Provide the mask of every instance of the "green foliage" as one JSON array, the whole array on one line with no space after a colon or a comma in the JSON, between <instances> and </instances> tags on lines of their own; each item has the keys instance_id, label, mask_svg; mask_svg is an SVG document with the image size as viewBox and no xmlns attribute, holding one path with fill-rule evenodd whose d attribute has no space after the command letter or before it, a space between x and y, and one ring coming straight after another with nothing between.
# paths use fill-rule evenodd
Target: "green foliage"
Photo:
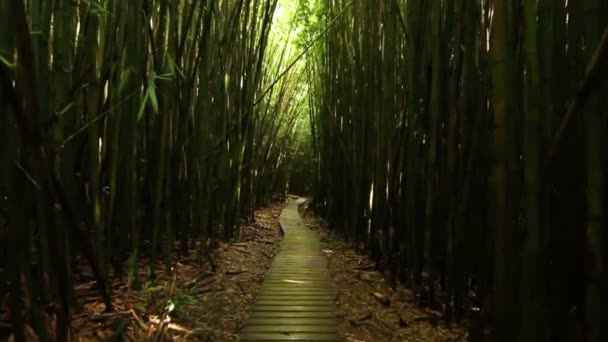
<instances>
[{"instance_id":1,"label":"green foliage","mask_svg":"<svg viewBox=\"0 0 608 342\"><path fill-rule=\"evenodd\" d=\"M4 57L0 55L0 63L4 64L7 68L12 69L14 68L16 64L15 63L11 63L9 60Z\"/></svg>"},{"instance_id":2,"label":"green foliage","mask_svg":"<svg viewBox=\"0 0 608 342\"><path fill-rule=\"evenodd\" d=\"M185 255L198 242L200 257L218 240L238 239L241 220L251 220L253 210L284 191L312 192L318 208L338 232L365 249L383 265L390 281L411 284L430 307L442 305L449 321L481 310L471 335L488 331L505 340L575 339L579 319L585 319L589 340L605 340L606 259L605 208L605 85L598 81L580 91L577 86L583 78L603 81L604 77L584 74L604 67L589 68L608 21L606 1L498 0L454 1L396 0L361 1L290 0L73 0L35 1L0 1L0 110L0 194L0 213L7 213L1 229L3 288L9 288L16 341L24 338L26 326L33 326L41 339L66 340L69 335L76 259L86 259L108 311L112 308L110 272L120 274L128 257L131 286L139 284L140 256L147 256L150 278L162 261L170 273L178 244ZM571 102L585 108L571 126L563 116ZM54 308L54 336L48 336L43 307ZM172 297L173 311L192 299L193 292ZM49 293L48 303L39 303L38 293ZM560 147L547 157L546 150Z\"/></svg>"},{"instance_id":3,"label":"green foliage","mask_svg":"<svg viewBox=\"0 0 608 342\"><path fill-rule=\"evenodd\" d=\"M36 303L35 292L47 291L55 304L55 340L66 340L70 326L70 305L79 299L72 299L74 260L83 257L89 265L108 311L112 309L109 281L112 271L120 275L127 264L131 287L140 285L140 256L147 256L149 275L152 279L159 262L164 262L169 273L177 257L174 239L179 238L180 252L187 255L196 240L202 250L220 240L238 239L241 221L253 218L253 210L271 200L275 189L285 189L288 179L291 138L295 133L303 102L301 67L283 70L295 50L289 37L271 36L291 25L285 20L281 30L273 30L273 16L277 0L243 1L221 0L89 0L25 1L0 2L0 67L14 69L14 75L1 73L2 99L15 91L17 97L1 102L0 112L17 114L20 132L17 138L12 120L1 122L2 141L2 170L14 170L15 161L24 161L20 171L1 172L0 183L1 211L8 212L11 241L20 241L19 248L10 250L0 265L14 264L9 276L18 279L34 260L40 261L49 283L36 283L26 278L25 284L36 290L25 293L13 291L13 303ZM46 324L39 307L15 307L15 330L22 333L29 318L40 336L44 336ZM194 293L180 293L171 299L174 311L193 300ZM28 177L35 180L40 189L33 189ZM150 287L146 293L162 292L160 288ZM9 56L15 56L17 63L11 64ZM6 206L13 201L22 207ZM268 88L269 96L261 95Z\"/></svg>"},{"instance_id":4,"label":"green foliage","mask_svg":"<svg viewBox=\"0 0 608 342\"><path fill-rule=\"evenodd\" d=\"M581 100L578 87L597 48L602 30L606 30L608 4L600 1L533 0L527 1L489 0L469 1L382 0L355 1L307 58L312 142L314 153L314 203L333 229L377 259L390 282L411 285L426 306L442 308L447 321L474 316L470 339L538 341L581 339L576 322L584 317L589 340L605 340L606 328L599 322L604 315L606 276L583 266L605 264L607 235L599 228L605 220L605 141L599 131L606 128L606 111L599 110L606 87L597 83L576 123L568 126L568 138L561 139L560 126L567 122L566 109ZM327 25L349 5L347 0L317 1L321 26ZM555 156L546 154L556 141L564 143ZM312 13L304 3L303 16ZM320 26L310 22L311 30Z\"/></svg>"},{"instance_id":5,"label":"green foliage","mask_svg":"<svg viewBox=\"0 0 608 342\"><path fill-rule=\"evenodd\" d=\"M155 76L153 72L152 74L147 87L139 109L138 116L137 114L138 121L142 119L145 111L146 105L150 105L155 113L159 113L159 107L157 98L156 93L157 88L155 84L156 80L171 80L172 74L168 74L159 76Z\"/></svg>"},{"instance_id":6,"label":"green foliage","mask_svg":"<svg viewBox=\"0 0 608 342\"><path fill-rule=\"evenodd\" d=\"M148 293L153 293L158 292L164 289L164 286L162 285L155 285L157 286L153 286L147 287L143 290Z\"/></svg>"},{"instance_id":7,"label":"green foliage","mask_svg":"<svg viewBox=\"0 0 608 342\"><path fill-rule=\"evenodd\" d=\"M168 313L172 312L178 315L184 307L191 304L195 303L196 301L197 294L192 292L178 292L177 294L173 295L171 299L167 302L166 311Z\"/></svg>"}]
</instances>

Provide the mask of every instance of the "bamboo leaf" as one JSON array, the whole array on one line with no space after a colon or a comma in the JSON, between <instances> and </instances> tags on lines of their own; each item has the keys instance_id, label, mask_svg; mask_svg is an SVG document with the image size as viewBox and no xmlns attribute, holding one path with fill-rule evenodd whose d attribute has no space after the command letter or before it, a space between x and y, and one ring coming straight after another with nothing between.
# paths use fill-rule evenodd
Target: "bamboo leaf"
<instances>
[{"instance_id":1,"label":"bamboo leaf","mask_svg":"<svg viewBox=\"0 0 608 342\"><path fill-rule=\"evenodd\" d=\"M15 67L17 65L14 63L10 63L8 59L7 59L1 55L0 56L0 62L6 66L7 68L11 69Z\"/></svg>"},{"instance_id":2,"label":"bamboo leaf","mask_svg":"<svg viewBox=\"0 0 608 342\"><path fill-rule=\"evenodd\" d=\"M143 118L145 111L146 105L150 96L150 88L148 88L145 93L143 98L140 104L139 111L138 110L137 120L139 121Z\"/></svg>"},{"instance_id":3,"label":"bamboo leaf","mask_svg":"<svg viewBox=\"0 0 608 342\"><path fill-rule=\"evenodd\" d=\"M165 73L167 74L163 74L155 76L154 79L158 80L162 80L169 81L173 79L174 75L173 73Z\"/></svg>"},{"instance_id":4,"label":"bamboo leaf","mask_svg":"<svg viewBox=\"0 0 608 342\"><path fill-rule=\"evenodd\" d=\"M185 77L180 67L179 66L172 57L171 55L168 56L170 68L171 73L165 75L169 75L173 76L175 74L175 70L177 70L177 71L182 78L186 78Z\"/></svg>"},{"instance_id":5,"label":"bamboo leaf","mask_svg":"<svg viewBox=\"0 0 608 342\"><path fill-rule=\"evenodd\" d=\"M155 113L158 114L159 112L159 107L157 98L156 93L156 88L153 83L148 87L148 92L150 103Z\"/></svg>"},{"instance_id":6,"label":"bamboo leaf","mask_svg":"<svg viewBox=\"0 0 608 342\"><path fill-rule=\"evenodd\" d=\"M69 111L74 105L74 101L72 101L66 105L62 110L57 113L57 114L61 116L62 115Z\"/></svg>"}]
</instances>

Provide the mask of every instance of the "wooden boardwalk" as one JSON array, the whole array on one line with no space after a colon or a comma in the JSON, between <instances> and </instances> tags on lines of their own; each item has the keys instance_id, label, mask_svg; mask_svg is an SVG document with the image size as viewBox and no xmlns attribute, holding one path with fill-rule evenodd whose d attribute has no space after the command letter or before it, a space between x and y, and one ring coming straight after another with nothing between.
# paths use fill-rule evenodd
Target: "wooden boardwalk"
<instances>
[{"instance_id":1,"label":"wooden boardwalk","mask_svg":"<svg viewBox=\"0 0 608 342\"><path fill-rule=\"evenodd\" d=\"M337 331L335 300L328 273L326 257L321 250L318 234L307 228L302 222L298 213L298 207L304 200L291 198L280 216L279 221L285 234L280 251L274 260L257 297L251 314L246 326L241 330L240 341L343 341Z\"/></svg>"}]
</instances>

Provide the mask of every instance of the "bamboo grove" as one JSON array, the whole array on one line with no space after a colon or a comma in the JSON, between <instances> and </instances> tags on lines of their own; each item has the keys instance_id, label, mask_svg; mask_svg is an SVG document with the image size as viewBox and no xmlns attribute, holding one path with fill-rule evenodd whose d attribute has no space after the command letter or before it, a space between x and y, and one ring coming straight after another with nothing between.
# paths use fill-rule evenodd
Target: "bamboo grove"
<instances>
[{"instance_id":1,"label":"bamboo grove","mask_svg":"<svg viewBox=\"0 0 608 342\"><path fill-rule=\"evenodd\" d=\"M252 220L254 210L285 189L293 151L287 142L301 126L298 106L306 100L295 81L302 77L302 67L291 68L278 77L290 56L286 41L269 41L277 0L18 0L0 1L0 211L1 294L9 293L16 340L23 341L25 324L32 326L41 340L67 341L70 316L79 303L73 292L75 274L90 269L108 311L112 310L111 277L126 272L134 289L140 285L140 270L147 269L148 279L154 279L157 267L170 272L177 253L197 252L201 263L212 262L208 251L220 240L238 239L241 222ZM55 323L54 336L48 336L47 324Z\"/></svg>"},{"instance_id":2,"label":"bamboo grove","mask_svg":"<svg viewBox=\"0 0 608 342\"><path fill-rule=\"evenodd\" d=\"M442 309L448 322L475 315L470 339L486 338L510 341L586 340L603 342L608 338L606 325L607 289L606 181L606 122L608 2L600 0L476 0L472 1L380 0L371 1L323 0L307 8L321 23L309 25L312 32L338 18L319 44L307 56L315 164L315 202L333 228L381 261L390 280L413 286L420 304Z\"/></svg>"}]
</instances>

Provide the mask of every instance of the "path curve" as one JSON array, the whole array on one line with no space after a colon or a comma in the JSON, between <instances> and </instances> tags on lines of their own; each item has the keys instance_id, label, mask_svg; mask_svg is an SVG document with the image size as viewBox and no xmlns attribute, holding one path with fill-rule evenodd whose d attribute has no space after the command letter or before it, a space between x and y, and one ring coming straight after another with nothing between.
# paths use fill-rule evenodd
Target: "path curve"
<instances>
[{"instance_id":1,"label":"path curve","mask_svg":"<svg viewBox=\"0 0 608 342\"><path fill-rule=\"evenodd\" d=\"M304 225L298 213L298 206L306 201L302 198L289 198L288 203L281 213L279 222L285 234L279 252L275 258L261 288L246 326L241 330L240 341L342 341L337 329L335 298L327 268L327 260L322 251L318 234Z\"/></svg>"}]
</instances>

